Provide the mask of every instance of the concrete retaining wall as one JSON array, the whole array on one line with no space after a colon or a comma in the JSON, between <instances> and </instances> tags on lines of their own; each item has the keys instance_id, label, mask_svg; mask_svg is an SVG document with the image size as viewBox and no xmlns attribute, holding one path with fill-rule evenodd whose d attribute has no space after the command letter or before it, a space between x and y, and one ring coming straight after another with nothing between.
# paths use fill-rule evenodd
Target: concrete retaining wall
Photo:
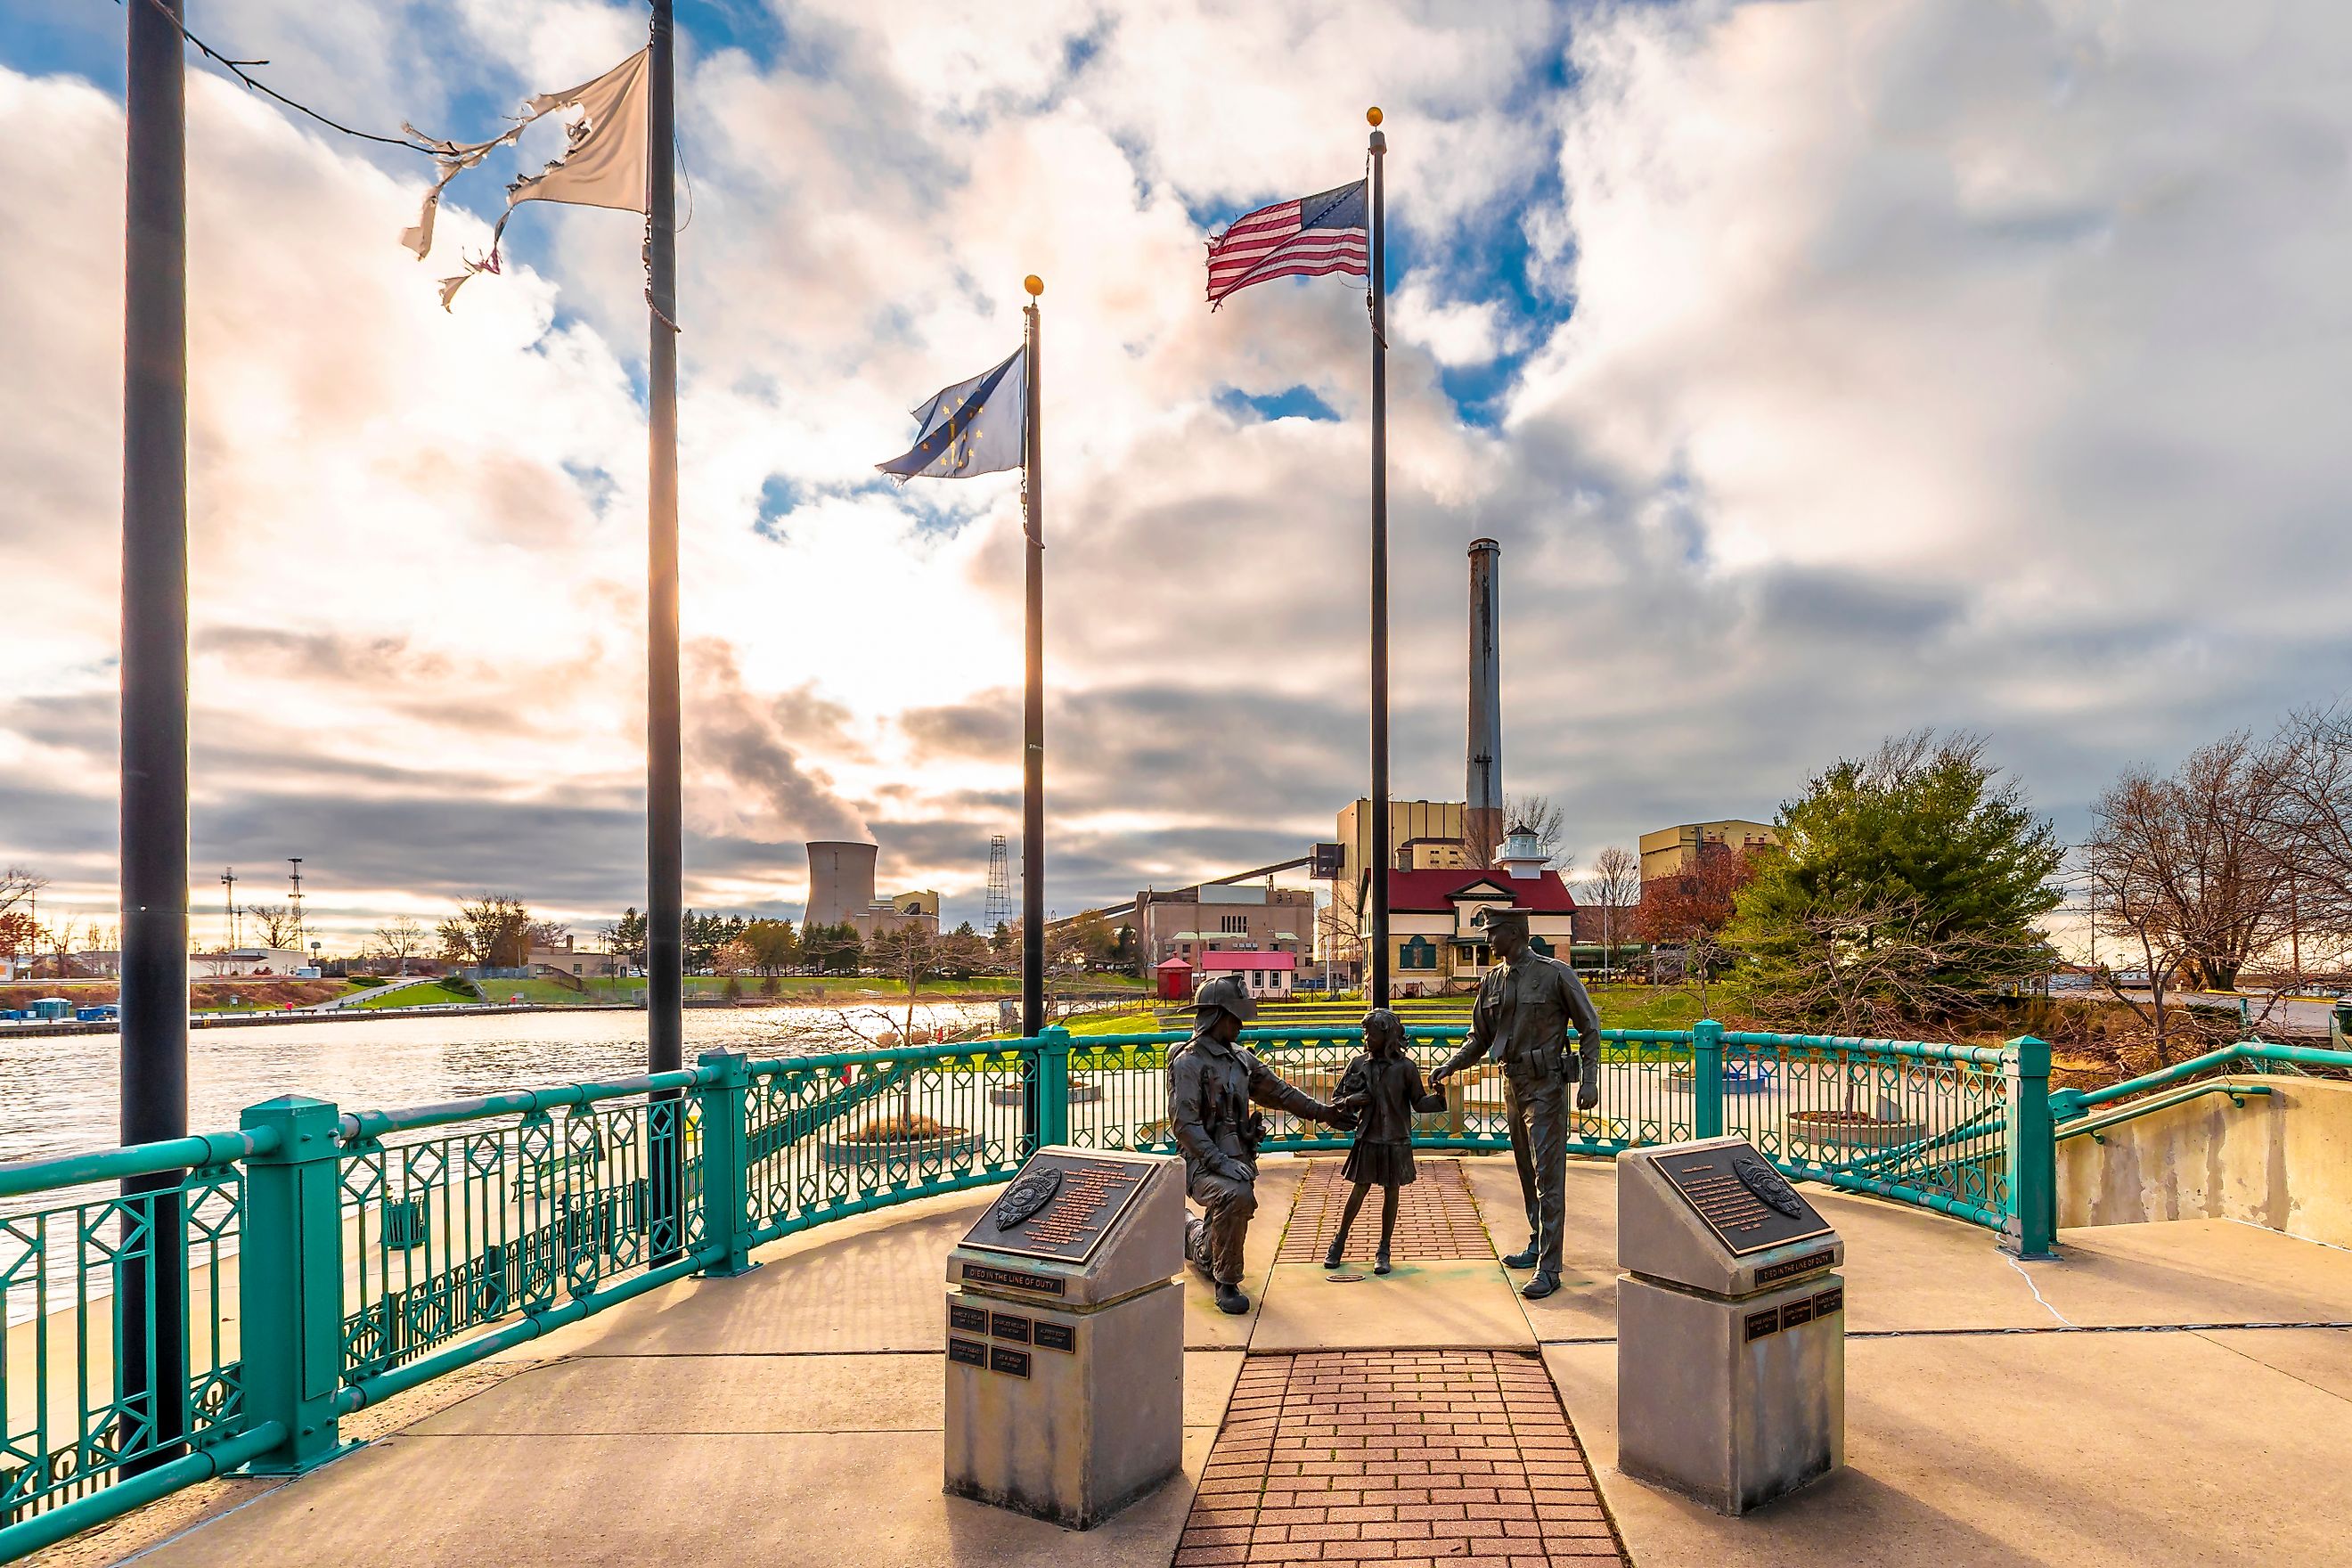
<instances>
[{"instance_id":1,"label":"concrete retaining wall","mask_svg":"<svg viewBox=\"0 0 2352 1568\"><path fill-rule=\"evenodd\" d=\"M2352 1085L2280 1075L2248 1075L2230 1081L2270 1088L2270 1096L2249 1098L2241 1108L2221 1093L2209 1094L2105 1130L2105 1144L2084 1134L2058 1144L2059 1222L2063 1227L2197 1218L2234 1218L2328 1244L2352 1247Z\"/></svg>"}]
</instances>

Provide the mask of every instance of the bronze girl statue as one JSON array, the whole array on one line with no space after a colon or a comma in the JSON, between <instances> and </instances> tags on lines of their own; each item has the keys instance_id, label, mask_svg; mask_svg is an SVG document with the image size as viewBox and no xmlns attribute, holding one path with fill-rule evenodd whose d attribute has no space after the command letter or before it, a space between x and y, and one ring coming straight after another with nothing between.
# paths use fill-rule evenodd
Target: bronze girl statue
<instances>
[{"instance_id":1,"label":"bronze girl statue","mask_svg":"<svg viewBox=\"0 0 2352 1568\"><path fill-rule=\"evenodd\" d=\"M1359 1114L1360 1121L1342 1173L1353 1185L1325 1260L1327 1268L1340 1268L1347 1237L1371 1185L1383 1188L1381 1230L1374 1272L1382 1276L1391 1272L1391 1249L1400 1188L1417 1179L1412 1147L1412 1119L1416 1112L1444 1110L1444 1092L1427 1093L1418 1066L1405 1051L1405 1031L1400 1016L1389 1008L1374 1008L1363 1017L1364 1051L1345 1070L1332 1108Z\"/></svg>"}]
</instances>

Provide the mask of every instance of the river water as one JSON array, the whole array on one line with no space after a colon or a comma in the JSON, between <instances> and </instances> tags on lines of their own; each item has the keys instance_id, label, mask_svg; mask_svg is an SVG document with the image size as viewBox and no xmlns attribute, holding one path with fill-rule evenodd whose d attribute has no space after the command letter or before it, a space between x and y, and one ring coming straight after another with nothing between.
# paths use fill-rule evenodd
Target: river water
<instances>
[{"instance_id":1,"label":"river water","mask_svg":"<svg viewBox=\"0 0 2352 1568\"><path fill-rule=\"evenodd\" d=\"M233 1131L244 1107L282 1095L302 1094L351 1110L403 1108L512 1089L624 1077L646 1071L646 1016L641 1011L596 1011L422 1016L194 1030L189 1046L189 1121L191 1131ZM118 1139L119 1037L110 1033L0 1041L0 1162L43 1158L114 1147ZM866 1048L845 1030L843 1010L829 1005L688 1009L684 1016L687 1065L702 1050L730 1048L758 1058ZM995 1023L996 1003L921 1003L916 1009L917 1031ZM852 1011L854 1026L871 1038L900 1026L904 1004L888 1013Z\"/></svg>"}]
</instances>

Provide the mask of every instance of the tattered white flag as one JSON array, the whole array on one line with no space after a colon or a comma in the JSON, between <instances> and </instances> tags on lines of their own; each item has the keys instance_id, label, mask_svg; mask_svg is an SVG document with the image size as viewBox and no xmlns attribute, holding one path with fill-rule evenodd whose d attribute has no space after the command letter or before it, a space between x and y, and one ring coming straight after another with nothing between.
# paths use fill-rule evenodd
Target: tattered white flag
<instances>
[{"instance_id":1,"label":"tattered white flag","mask_svg":"<svg viewBox=\"0 0 2352 1568\"><path fill-rule=\"evenodd\" d=\"M579 108L583 114L568 127L567 151L535 176L524 176L509 186L508 209L496 225L491 249L483 258L465 260L465 272L441 280L441 299L446 310L463 283L477 273L499 271L499 242L514 206L523 201L542 200L645 213L647 209L648 51L640 50L604 75L569 90L533 97L510 129L491 141L468 145L428 138L405 124L403 129L431 152L442 174L425 196L417 224L403 232L402 242L423 260L431 251L436 211L444 190L457 174L479 163L494 149L514 143L528 126L558 109Z\"/></svg>"}]
</instances>

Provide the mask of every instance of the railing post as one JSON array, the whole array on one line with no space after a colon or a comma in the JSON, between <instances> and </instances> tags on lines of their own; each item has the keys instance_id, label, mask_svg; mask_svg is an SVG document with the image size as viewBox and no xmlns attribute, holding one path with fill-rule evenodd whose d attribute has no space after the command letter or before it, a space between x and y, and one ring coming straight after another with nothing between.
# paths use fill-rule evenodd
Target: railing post
<instances>
[{"instance_id":1,"label":"railing post","mask_svg":"<svg viewBox=\"0 0 2352 1568\"><path fill-rule=\"evenodd\" d=\"M1041 1030L1035 1066L1039 1081L1037 1138L1036 1147L1066 1144L1069 1139L1069 1059L1072 1038L1066 1029L1057 1026Z\"/></svg>"},{"instance_id":2,"label":"railing post","mask_svg":"<svg viewBox=\"0 0 2352 1568\"><path fill-rule=\"evenodd\" d=\"M2054 1258L2057 1203L2055 1161L2055 1125L2050 1100L2049 1081L2052 1052L2048 1044L2028 1035L2009 1042L2002 1051L2008 1094L2008 1210L2000 1245L2021 1258Z\"/></svg>"},{"instance_id":3,"label":"railing post","mask_svg":"<svg viewBox=\"0 0 2352 1568\"><path fill-rule=\"evenodd\" d=\"M1692 1027L1693 1069L1693 1138L1703 1139L1724 1135L1723 1026L1714 1019L1702 1019Z\"/></svg>"},{"instance_id":4,"label":"railing post","mask_svg":"<svg viewBox=\"0 0 2352 1568\"><path fill-rule=\"evenodd\" d=\"M243 1130L273 1129L280 1135L273 1152L248 1157L238 1268L241 1303L242 1394L246 1426L277 1420L289 1435L283 1443L246 1465L248 1474L301 1474L340 1452L336 1403L341 1373L343 1281L338 1109L330 1103L292 1095L249 1107L241 1115Z\"/></svg>"},{"instance_id":5,"label":"railing post","mask_svg":"<svg viewBox=\"0 0 2352 1568\"><path fill-rule=\"evenodd\" d=\"M756 1267L748 1260L748 1240L752 1229L749 1217L748 1127L750 1073L748 1056L730 1051L704 1051L697 1059L704 1079L697 1089L699 1114L701 1205L705 1249L717 1255L701 1272L706 1277L726 1278L742 1274Z\"/></svg>"}]
</instances>

